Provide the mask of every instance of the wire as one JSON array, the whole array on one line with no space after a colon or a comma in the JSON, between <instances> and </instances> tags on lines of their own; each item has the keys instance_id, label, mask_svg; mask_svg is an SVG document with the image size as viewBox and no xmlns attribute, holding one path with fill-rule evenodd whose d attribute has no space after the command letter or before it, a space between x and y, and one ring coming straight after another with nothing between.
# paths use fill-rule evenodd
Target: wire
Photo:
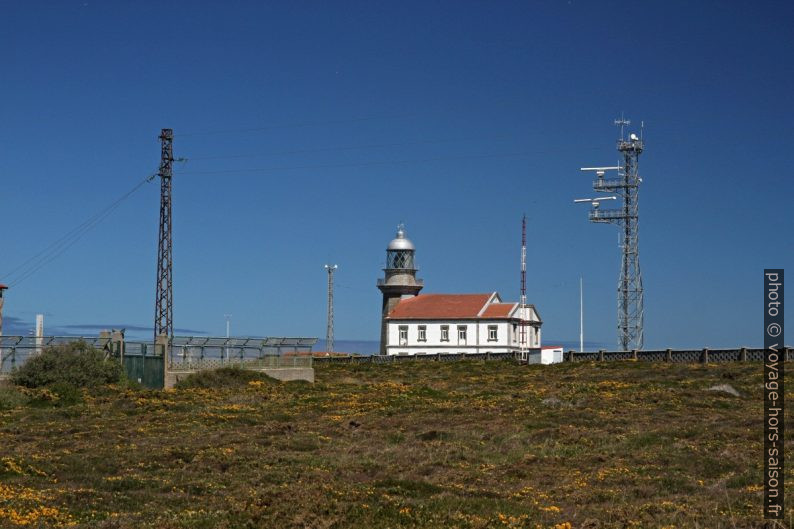
<instances>
[{"instance_id":1,"label":"wire","mask_svg":"<svg viewBox=\"0 0 794 529\"><path fill-rule=\"evenodd\" d=\"M289 170L306 169L339 168L405 164L452 160L499 158L519 157L532 156L540 154L544 154L551 151L538 151L536 152L524 152L497 154L465 155L445 157L438 157L419 159L396 160L353 163L327 164L315 165L291 166L284 166L260 168L235 169L221 170L193 171L183 171L176 174L211 174L244 173L265 172Z\"/></svg>"},{"instance_id":2,"label":"wire","mask_svg":"<svg viewBox=\"0 0 794 529\"><path fill-rule=\"evenodd\" d=\"M223 134L233 134L259 132L288 128L296 128L318 126L329 124L337 124L352 123L368 121L395 119L400 119L416 117L416 114L404 114L400 115L375 116L346 119L309 122L303 122L273 125L269 126L234 129L221 130L201 131L175 134L175 137L188 137Z\"/></svg>"},{"instance_id":3,"label":"wire","mask_svg":"<svg viewBox=\"0 0 794 529\"><path fill-rule=\"evenodd\" d=\"M14 287L60 256L77 242L89 231L101 222L121 204L145 184L152 181L157 173L146 177L112 203L89 218L10 271L2 277L8 282L10 287Z\"/></svg>"},{"instance_id":4,"label":"wire","mask_svg":"<svg viewBox=\"0 0 794 529\"><path fill-rule=\"evenodd\" d=\"M455 139L417 140L417 141L350 146L319 148L298 149L258 154L223 155L215 156L189 157L190 160L240 159L241 158L257 158L284 155L312 153L319 152L330 152L376 148L383 148L430 144L453 143L460 142L489 140L495 141L514 138L516 137L512 136L459 138Z\"/></svg>"}]
</instances>

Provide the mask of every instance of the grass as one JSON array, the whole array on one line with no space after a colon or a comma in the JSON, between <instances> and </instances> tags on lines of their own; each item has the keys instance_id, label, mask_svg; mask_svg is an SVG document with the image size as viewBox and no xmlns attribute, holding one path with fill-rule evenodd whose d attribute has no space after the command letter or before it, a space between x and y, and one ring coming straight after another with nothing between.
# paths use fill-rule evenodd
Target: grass
<instances>
[{"instance_id":1,"label":"grass","mask_svg":"<svg viewBox=\"0 0 794 529\"><path fill-rule=\"evenodd\" d=\"M7 387L0 390L0 527L185 528L291 527L344 528L627 528L674 527L711 528L762 527L762 368L761 364L687 365L626 362L519 367L507 361L320 366L316 370L317 384L281 383L237 372L210 374L168 392L114 386L84 390L79 398L47 404ZM742 393L739 398L705 389L728 382Z\"/></svg>"}]
</instances>

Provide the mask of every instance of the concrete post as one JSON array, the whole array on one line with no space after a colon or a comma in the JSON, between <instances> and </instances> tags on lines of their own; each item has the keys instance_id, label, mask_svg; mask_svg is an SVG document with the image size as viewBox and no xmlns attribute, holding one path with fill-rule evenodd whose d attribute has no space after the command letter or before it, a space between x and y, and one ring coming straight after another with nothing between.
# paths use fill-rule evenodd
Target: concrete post
<instances>
[{"instance_id":1,"label":"concrete post","mask_svg":"<svg viewBox=\"0 0 794 529\"><path fill-rule=\"evenodd\" d=\"M670 362L672 362L672 350L669 348L666 349L665 361L669 363Z\"/></svg>"},{"instance_id":2,"label":"concrete post","mask_svg":"<svg viewBox=\"0 0 794 529\"><path fill-rule=\"evenodd\" d=\"M742 347L740 350L740 361L742 362L746 362L747 360L747 349L746 347Z\"/></svg>"},{"instance_id":3,"label":"concrete post","mask_svg":"<svg viewBox=\"0 0 794 529\"><path fill-rule=\"evenodd\" d=\"M709 363L709 352L708 348L703 348L702 353L701 362L704 363Z\"/></svg>"},{"instance_id":4,"label":"concrete post","mask_svg":"<svg viewBox=\"0 0 794 529\"><path fill-rule=\"evenodd\" d=\"M164 388L169 389L173 387L176 382L177 381L170 376L170 363L169 336L162 334L157 336L155 343L155 355L162 355L163 361L163 372Z\"/></svg>"},{"instance_id":5,"label":"concrete post","mask_svg":"<svg viewBox=\"0 0 794 529\"><path fill-rule=\"evenodd\" d=\"M632 352L632 360L636 360L635 361L638 359L637 354L637 349L633 349Z\"/></svg>"},{"instance_id":6,"label":"concrete post","mask_svg":"<svg viewBox=\"0 0 794 529\"><path fill-rule=\"evenodd\" d=\"M111 351L118 355L123 365L124 351L125 353L124 334L124 330L113 330L110 334Z\"/></svg>"},{"instance_id":7,"label":"concrete post","mask_svg":"<svg viewBox=\"0 0 794 529\"><path fill-rule=\"evenodd\" d=\"M604 355L604 351L603 349L599 349L598 351L599 357L598 356L599 361L603 362L605 360Z\"/></svg>"}]
</instances>

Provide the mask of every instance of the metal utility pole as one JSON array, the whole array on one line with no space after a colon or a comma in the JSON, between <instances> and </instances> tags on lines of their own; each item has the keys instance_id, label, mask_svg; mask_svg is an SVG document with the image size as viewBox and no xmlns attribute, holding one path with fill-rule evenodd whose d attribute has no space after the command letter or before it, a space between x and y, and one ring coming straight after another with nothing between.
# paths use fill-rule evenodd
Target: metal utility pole
<instances>
[{"instance_id":1,"label":"metal utility pole","mask_svg":"<svg viewBox=\"0 0 794 529\"><path fill-rule=\"evenodd\" d=\"M334 352L334 319L333 302L334 290L333 275L338 266L327 264L324 266L328 274L328 293L327 316L326 348L327 352Z\"/></svg>"},{"instance_id":2,"label":"metal utility pole","mask_svg":"<svg viewBox=\"0 0 794 529\"><path fill-rule=\"evenodd\" d=\"M589 202L592 208L589 214L589 220L597 223L612 223L618 225L621 237L620 247L622 251L621 268L618 286L618 332L619 344L623 350L642 349L644 340L643 331L644 318L642 281L639 260L638 237L638 190L642 180L638 173L638 159L644 148L641 128L639 137L633 132L625 139L624 130L631 123L622 117L614 122L621 130L617 148L622 158L621 165L610 167L591 167L581 168L582 171L594 171L597 177L593 184L593 189L598 192L615 193L617 196L588 199L579 199L574 202ZM622 200L622 206L618 209L599 209L599 202L606 200L614 200L618 197ZM604 179L605 172L616 170L618 179Z\"/></svg>"},{"instance_id":3,"label":"metal utility pole","mask_svg":"<svg viewBox=\"0 0 794 529\"><path fill-rule=\"evenodd\" d=\"M527 345L526 326L527 328L526 313L526 304L527 300L526 295L526 215L523 215L522 220L521 253L520 295L520 304L519 349L521 360L526 360Z\"/></svg>"},{"instance_id":4,"label":"metal utility pole","mask_svg":"<svg viewBox=\"0 0 794 529\"><path fill-rule=\"evenodd\" d=\"M172 190L171 186L173 158L173 129L162 129L160 137L161 143L161 159L159 171L161 182L160 216L157 267L156 305L155 309L154 336L156 342L158 336L166 335L169 339L173 337L173 300L172 277Z\"/></svg>"}]
</instances>

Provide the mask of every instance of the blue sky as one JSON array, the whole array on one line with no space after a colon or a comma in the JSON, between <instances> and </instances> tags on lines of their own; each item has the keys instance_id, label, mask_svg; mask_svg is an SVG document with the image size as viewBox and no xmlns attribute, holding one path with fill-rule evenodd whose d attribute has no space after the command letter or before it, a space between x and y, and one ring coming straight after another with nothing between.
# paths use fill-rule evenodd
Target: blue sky
<instances>
[{"instance_id":1,"label":"blue sky","mask_svg":"<svg viewBox=\"0 0 794 529\"><path fill-rule=\"evenodd\" d=\"M377 340L381 296L374 286L398 222L405 221L428 292L500 292L505 299L518 300L521 213L529 215L529 298L543 315L545 342L574 341L578 338L578 277L584 276L586 340L612 348L616 343L616 293L619 265L616 227L588 224L586 208L572 204L574 197L591 196L590 177L577 168L616 162L614 119L622 112L636 123L645 122L646 151L640 159L640 252L645 291L646 347L758 345L762 339L762 270L793 265L791 155L794 138L794 9L788 2L271 2L34 2L6 0L0 4L0 66L2 73L0 148L4 237L0 277L117 199L158 167L160 128L173 127L175 155L189 158L174 175L174 318L177 329L223 335L226 313L232 313L232 334L325 336L325 262L337 263L336 339ZM6 334L32 327L36 312L45 313L48 331L108 325L148 328L153 320L159 183L146 184L68 250L6 293Z\"/></svg>"}]
</instances>

